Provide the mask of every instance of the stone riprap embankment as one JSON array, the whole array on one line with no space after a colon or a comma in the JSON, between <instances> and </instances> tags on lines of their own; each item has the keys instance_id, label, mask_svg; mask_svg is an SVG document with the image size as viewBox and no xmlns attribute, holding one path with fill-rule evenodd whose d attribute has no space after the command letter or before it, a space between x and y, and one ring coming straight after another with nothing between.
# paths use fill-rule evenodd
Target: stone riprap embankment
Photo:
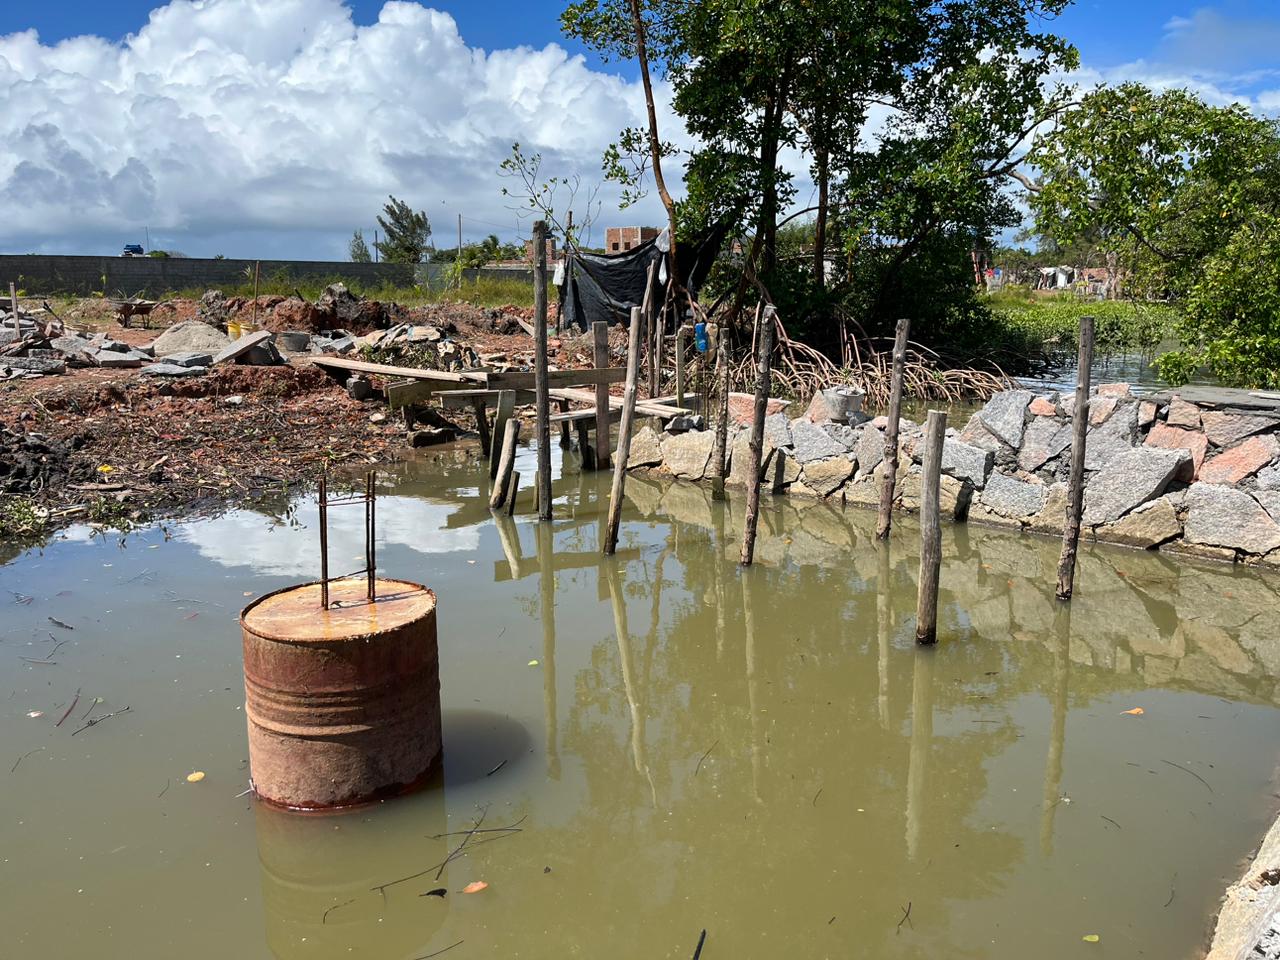
<instances>
[{"instance_id":1,"label":"stone riprap embankment","mask_svg":"<svg viewBox=\"0 0 1280 960\"><path fill-rule=\"evenodd\" d=\"M1099 385L1089 400L1083 525L1085 536L1135 547L1181 551L1212 558L1280 567L1280 397L1243 391L1190 387L1167 393L1137 397L1126 383ZM961 428L949 427L943 455L942 506L951 518L1061 535L1065 514L1075 397L1018 388L997 394ZM766 419L762 481L770 490L868 506L878 505L886 418L835 420L820 393L801 418L776 411ZM646 425L634 437L629 463L633 469L649 469L694 482L710 478L713 431L664 434ZM895 507L911 511L918 507L923 433L920 426L906 420L902 422ZM729 437L729 484L746 483L749 430L739 422Z\"/></svg>"}]
</instances>

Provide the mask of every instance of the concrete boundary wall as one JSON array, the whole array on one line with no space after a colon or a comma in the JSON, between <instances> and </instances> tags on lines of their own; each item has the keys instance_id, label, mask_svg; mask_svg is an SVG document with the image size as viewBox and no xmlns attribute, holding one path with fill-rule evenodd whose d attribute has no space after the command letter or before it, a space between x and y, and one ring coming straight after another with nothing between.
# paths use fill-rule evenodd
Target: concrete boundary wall
<instances>
[{"instance_id":1,"label":"concrete boundary wall","mask_svg":"<svg viewBox=\"0 0 1280 960\"><path fill-rule=\"evenodd\" d=\"M231 287L247 283L257 262L262 280L313 281L340 280L358 292L365 288L387 284L404 287L444 285L451 276L448 265L434 264L357 263L336 261L266 260L28 255L0 255L0 289L7 293L8 283L13 282L27 295L140 295L154 298L179 289ZM480 277L532 281L532 272L524 269L484 268L464 271L464 279L471 282Z\"/></svg>"}]
</instances>

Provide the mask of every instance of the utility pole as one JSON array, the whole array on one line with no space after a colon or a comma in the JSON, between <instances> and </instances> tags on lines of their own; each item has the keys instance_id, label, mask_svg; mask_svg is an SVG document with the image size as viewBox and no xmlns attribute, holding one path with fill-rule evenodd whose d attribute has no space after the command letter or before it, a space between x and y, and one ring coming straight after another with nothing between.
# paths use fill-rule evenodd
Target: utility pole
<instances>
[{"instance_id":1,"label":"utility pole","mask_svg":"<svg viewBox=\"0 0 1280 960\"><path fill-rule=\"evenodd\" d=\"M374 245L374 261L375 263L379 262L379 235L377 230L375 228L374 233L375 240Z\"/></svg>"},{"instance_id":2,"label":"utility pole","mask_svg":"<svg viewBox=\"0 0 1280 960\"><path fill-rule=\"evenodd\" d=\"M460 212L458 215L458 242L456 259L457 265L457 275L459 288L461 288L462 282L462 263L461 259L462 247L462 216Z\"/></svg>"}]
</instances>

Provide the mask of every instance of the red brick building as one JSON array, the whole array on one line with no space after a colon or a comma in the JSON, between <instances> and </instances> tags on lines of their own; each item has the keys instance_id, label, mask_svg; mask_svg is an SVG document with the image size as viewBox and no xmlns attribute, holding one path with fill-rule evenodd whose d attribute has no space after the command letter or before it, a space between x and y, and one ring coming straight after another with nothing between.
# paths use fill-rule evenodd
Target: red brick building
<instances>
[{"instance_id":1,"label":"red brick building","mask_svg":"<svg viewBox=\"0 0 1280 960\"><path fill-rule=\"evenodd\" d=\"M628 251L634 247L648 240L656 239L660 231L656 228L651 227L629 226L627 227L611 227L607 229L605 249L607 253L618 253Z\"/></svg>"},{"instance_id":2,"label":"red brick building","mask_svg":"<svg viewBox=\"0 0 1280 960\"><path fill-rule=\"evenodd\" d=\"M546 258L548 263L555 263L558 257L557 244L557 239L553 236L548 236L546 240ZM526 262L530 263L534 263L534 251L533 242L531 239L525 241L524 245Z\"/></svg>"}]
</instances>

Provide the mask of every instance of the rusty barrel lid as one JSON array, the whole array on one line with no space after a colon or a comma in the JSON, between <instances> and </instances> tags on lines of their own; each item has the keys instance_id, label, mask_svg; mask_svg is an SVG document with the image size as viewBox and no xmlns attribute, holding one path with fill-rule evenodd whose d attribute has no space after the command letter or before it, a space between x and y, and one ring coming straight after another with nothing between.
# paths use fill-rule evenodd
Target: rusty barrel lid
<instances>
[{"instance_id":1,"label":"rusty barrel lid","mask_svg":"<svg viewBox=\"0 0 1280 960\"><path fill-rule=\"evenodd\" d=\"M376 599L372 602L367 599L367 581L361 577L333 581L329 583L330 609L321 609L321 586L319 582L291 586L262 596L245 607L240 616L241 627L264 639L288 643L329 642L365 637L391 631L434 613L436 602L435 592L419 584L399 579L377 579L375 586Z\"/></svg>"}]
</instances>

